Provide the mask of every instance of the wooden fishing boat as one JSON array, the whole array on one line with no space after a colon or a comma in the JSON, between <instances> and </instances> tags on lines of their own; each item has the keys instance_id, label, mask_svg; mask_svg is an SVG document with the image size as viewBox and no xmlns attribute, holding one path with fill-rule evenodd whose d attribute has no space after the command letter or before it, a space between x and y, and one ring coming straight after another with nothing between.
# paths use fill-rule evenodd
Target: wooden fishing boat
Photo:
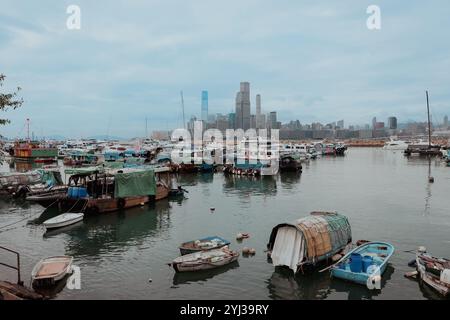
<instances>
[{"instance_id":1,"label":"wooden fishing boat","mask_svg":"<svg viewBox=\"0 0 450 320\"><path fill-rule=\"evenodd\" d=\"M51 257L40 260L34 267L31 274L33 287L38 287L54 285L58 281L62 279L71 272L72 268L73 257L69 256L54 256L56 257Z\"/></svg>"},{"instance_id":2,"label":"wooden fishing boat","mask_svg":"<svg viewBox=\"0 0 450 320\"><path fill-rule=\"evenodd\" d=\"M300 159L300 157L295 155L285 155L280 158L280 171L283 172L287 172L294 171L292 172L302 171L302 165Z\"/></svg>"},{"instance_id":3,"label":"wooden fishing boat","mask_svg":"<svg viewBox=\"0 0 450 320\"><path fill-rule=\"evenodd\" d=\"M416 267L417 271L420 276L420 280L432 288L440 294L446 297L450 296L450 260L442 258L438 258L430 256L424 251L419 250L416 255Z\"/></svg>"},{"instance_id":4,"label":"wooden fishing boat","mask_svg":"<svg viewBox=\"0 0 450 320\"><path fill-rule=\"evenodd\" d=\"M227 245L221 248L213 250L196 252L191 254L181 256L177 258L169 265L173 267L176 272L187 272L205 270L216 268L229 264L237 260L239 256L238 252L230 250Z\"/></svg>"},{"instance_id":5,"label":"wooden fishing boat","mask_svg":"<svg viewBox=\"0 0 450 320\"><path fill-rule=\"evenodd\" d=\"M184 243L179 247L181 255L185 255L201 251L204 251L218 249L222 247L227 246L231 243L229 241L217 236L212 236L201 239L194 240Z\"/></svg>"},{"instance_id":6,"label":"wooden fishing boat","mask_svg":"<svg viewBox=\"0 0 450 320\"><path fill-rule=\"evenodd\" d=\"M369 242L362 244L349 252L331 268L331 276L360 284L366 285L370 289L381 289L381 277L386 269L389 260L394 252L394 246L388 243L382 242Z\"/></svg>"},{"instance_id":7,"label":"wooden fishing boat","mask_svg":"<svg viewBox=\"0 0 450 320\"><path fill-rule=\"evenodd\" d=\"M46 220L43 224L46 228L47 229L51 229L63 227L74 224L78 222L83 220L84 214L82 213L66 213L59 215L50 219Z\"/></svg>"}]
</instances>

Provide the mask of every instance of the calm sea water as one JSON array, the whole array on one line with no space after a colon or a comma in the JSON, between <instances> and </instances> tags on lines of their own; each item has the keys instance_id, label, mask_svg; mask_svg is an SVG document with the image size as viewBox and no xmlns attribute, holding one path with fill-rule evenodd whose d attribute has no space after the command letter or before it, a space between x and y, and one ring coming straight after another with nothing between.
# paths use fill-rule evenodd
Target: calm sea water
<instances>
[{"instance_id":1,"label":"calm sea water","mask_svg":"<svg viewBox=\"0 0 450 320\"><path fill-rule=\"evenodd\" d=\"M23 278L28 285L32 268L41 258L56 255L74 255L74 263L81 268L81 290L64 289L56 295L57 299L439 299L431 290L405 278L403 273L413 270L406 265L415 255L405 252L424 244L433 255L450 257L450 169L440 161L404 157L402 153L369 148L349 149L345 157L315 159L305 166L302 174L281 174L276 177L253 178L239 177L225 177L222 173L185 175L174 178L189 191L185 199L177 201L163 200L154 205L140 207L116 213L86 217L84 222L66 230L44 236L45 230L40 223L57 213L53 211L41 213L44 209L38 205L0 199L0 226L26 218L23 222L0 232L0 244L21 252ZM315 210L335 210L347 216L351 223L354 240L361 239L389 241L397 248L384 277L382 292L369 292L365 287L330 278L328 273L298 276L282 269L276 269L268 262L264 252L272 228L280 222L289 222L306 215ZM231 240L231 248L241 249L245 246L257 248L256 255L248 258L240 257L238 263L213 271L190 274L177 274L166 264L179 255L178 247L180 243L208 235L219 235ZM0 266L1 278L15 281L15 274ZM250 232L250 238L241 243L234 240L238 232ZM11 256L0 253L0 260L12 262ZM431 185L427 179L429 169L436 181ZM212 214L210 207L217 208Z\"/></svg>"}]
</instances>

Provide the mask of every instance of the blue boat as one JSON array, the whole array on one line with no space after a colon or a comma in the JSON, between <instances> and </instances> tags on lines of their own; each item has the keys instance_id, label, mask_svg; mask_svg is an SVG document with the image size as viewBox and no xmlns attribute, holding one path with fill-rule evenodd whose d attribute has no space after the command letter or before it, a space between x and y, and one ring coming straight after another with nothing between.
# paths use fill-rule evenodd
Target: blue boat
<instances>
[{"instance_id":1,"label":"blue boat","mask_svg":"<svg viewBox=\"0 0 450 320\"><path fill-rule=\"evenodd\" d=\"M189 254L201 251L207 251L221 248L230 244L230 241L217 236L208 237L183 243L180 247L180 251L181 255Z\"/></svg>"},{"instance_id":2,"label":"blue boat","mask_svg":"<svg viewBox=\"0 0 450 320\"><path fill-rule=\"evenodd\" d=\"M388 243L382 242L367 242L349 252L335 265L331 268L331 276L353 282L360 284L365 285L370 289L381 289L381 277L386 269L389 260L394 252L394 246Z\"/></svg>"}]
</instances>

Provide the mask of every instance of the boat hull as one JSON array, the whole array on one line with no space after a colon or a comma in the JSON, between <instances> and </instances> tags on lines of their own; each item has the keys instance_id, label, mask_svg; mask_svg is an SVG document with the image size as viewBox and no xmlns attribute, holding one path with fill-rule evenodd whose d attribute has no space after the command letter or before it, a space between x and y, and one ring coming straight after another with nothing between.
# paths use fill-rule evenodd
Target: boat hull
<instances>
[{"instance_id":1,"label":"boat hull","mask_svg":"<svg viewBox=\"0 0 450 320\"><path fill-rule=\"evenodd\" d=\"M376 276L382 276L386 269L390 258L394 252L394 248L391 244L382 242L367 242L352 250L344 256L338 266L334 266L331 270L331 276L337 278L363 285L367 285L369 289L375 289L375 287L368 286ZM373 257L373 264L372 264L374 272L370 273L363 270L355 272L350 266L351 256L353 254L358 254L361 256L369 256Z\"/></svg>"},{"instance_id":2,"label":"boat hull","mask_svg":"<svg viewBox=\"0 0 450 320\"><path fill-rule=\"evenodd\" d=\"M82 221L84 216L82 213L78 214L71 214L67 213L69 214L63 214L48 220L43 223L46 229L54 229L63 227L71 225L76 223ZM67 217L67 219L63 218Z\"/></svg>"}]
</instances>

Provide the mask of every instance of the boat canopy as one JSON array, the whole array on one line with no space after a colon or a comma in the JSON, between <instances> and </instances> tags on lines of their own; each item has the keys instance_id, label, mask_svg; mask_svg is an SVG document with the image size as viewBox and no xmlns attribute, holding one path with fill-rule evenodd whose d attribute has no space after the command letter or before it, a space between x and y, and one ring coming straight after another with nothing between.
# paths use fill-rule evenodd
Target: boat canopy
<instances>
[{"instance_id":1,"label":"boat canopy","mask_svg":"<svg viewBox=\"0 0 450 320\"><path fill-rule=\"evenodd\" d=\"M41 181L49 186L62 185L64 184L59 171L54 170L50 170L38 169L38 171L41 176Z\"/></svg>"},{"instance_id":2,"label":"boat canopy","mask_svg":"<svg viewBox=\"0 0 450 320\"><path fill-rule=\"evenodd\" d=\"M75 175L89 175L99 173L103 173L104 171L104 169L103 168L99 166L100 167L95 167L69 168L64 170L65 175L66 174Z\"/></svg>"},{"instance_id":3,"label":"boat canopy","mask_svg":"<svg viewBox=\"0 0 450 320\"><path fill-rule=\"evenodd\" d=\"M156 183L155 174L154 170L146 170L144 171L139 171L124 173L119 173L115 174L114 178L115 184L115 189L114 193L115 198L120 198L138 196L147 196L156 194Z\"/></svg>"},{"instance_id":4,"label":"boat canopy","mask_svg":"<svg viewBox=\"0 0 450 320\"><path fill-rule=\"evenodd\" d=\"M282 223L273 228L267 247L271 252L272 261L274 266L287 266L295 272L297 272L298 267L304 264L314 264L330 257L345 248L346 245L352 241L351 228L347 218L344 216L335 212L312 212L311 215L300 219L292 223Z\"/></svg>"}]
</instances>

